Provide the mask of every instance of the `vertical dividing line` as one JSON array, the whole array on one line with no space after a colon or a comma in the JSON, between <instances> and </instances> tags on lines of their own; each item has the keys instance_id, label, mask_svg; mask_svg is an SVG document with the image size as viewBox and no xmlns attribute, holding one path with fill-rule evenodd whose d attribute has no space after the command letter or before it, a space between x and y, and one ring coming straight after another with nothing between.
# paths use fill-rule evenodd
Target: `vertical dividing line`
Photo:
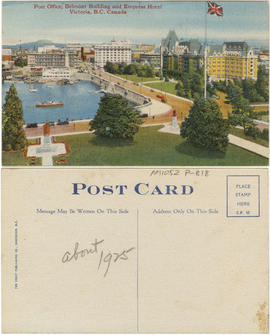
<instances>
[{"instance_id":1,"label":"vertical dividing line","mask_svg":"<svg viewBox=\"0 0 270 335\"><path fill-rule=\"evenodd\" d=\"M139 211L137 208L137 333L139 333Z\"/></svg>"}]
</instances>

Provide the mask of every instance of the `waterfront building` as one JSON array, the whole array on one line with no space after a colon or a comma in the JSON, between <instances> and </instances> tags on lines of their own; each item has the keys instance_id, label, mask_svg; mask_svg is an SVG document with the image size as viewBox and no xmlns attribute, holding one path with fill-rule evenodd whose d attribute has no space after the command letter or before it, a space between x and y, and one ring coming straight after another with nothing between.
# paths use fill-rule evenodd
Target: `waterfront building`
<instances>
[{"instance_id":1,"label":"waterfront building","mask_svg":"<svg viewBox=\"0 0 270 335\"><path fill-rule=\"evenodd\" d=\"M43 69L42 74L42 78L47 79L70 79L71 73L70 69L65 67L60 67L62 68L49 68Z\"/></svg>"},{"instance_id":2,"label":"waterfront building","mask_svg":"<svg viewBox=\"0 0 270 335\"><path fill-rule=\"evenodd\" d=\"M95 54L94 48L88 47L81 47L81 49L79 53L80 57L82 61L85 61L93 63L94 62Z\"/></svg>"},{"instance_id":3,"label":"waterfront building","mask_svg":"<svg viewBox=\"0 0 270 335\"><path fill-rule=\"evenodd\" d=\"M28 55L27 54L28 62L28 66L33 67L54 67L58 68L63 67L76 67L78 64L78 58L76 54L75 53L53 52L49 52L45 53L32 53Z\"/></svg>"},{"instance_id":4,"label":"waterfront building","mask_svg":"<svg viewBox=\"0 0 270 335\"><path fill-rule=\"evenodd\" d=\"M129 42L127 41L112 41L111 44L103 44L95 45L94 50L95 53L94 58L95 65L99 67L103 67L105 66L107 62L114 63L123 63L130 64L131 62L131 46Z\"/></svg>"},{"instance_id":5,"label":"waterfront building","mask_svg":"<svg viewBox=\"0 0 270 335\"><path fill-rule=\"evenodd\" d=\"M11 62L12 60L12 51L11 49L3 48L2 51L2 62Z\"/></svg>"},{"instance_id":6,"label":"waterfront building","mask_svg":"<svg viewBox=\"0 0 270 335\"><path fill-rule=\"evenodd\" d=\"M208 64L208 73L210 81L217 81L239 79L257 79L258 57L254 55L253 50L249 48L246 42L227 42L223 44L223 45L221 50L208 48L210 49L207 60Z\"/></svg>"}]
</instances>

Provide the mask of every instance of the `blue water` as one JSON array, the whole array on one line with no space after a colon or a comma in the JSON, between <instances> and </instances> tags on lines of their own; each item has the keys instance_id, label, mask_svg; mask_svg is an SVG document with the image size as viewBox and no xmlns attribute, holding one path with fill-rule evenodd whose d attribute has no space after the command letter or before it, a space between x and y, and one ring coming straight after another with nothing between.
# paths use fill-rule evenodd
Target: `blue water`
<instances>
[{"instance_id":1,"label":"blue water","mask_svg":"<svg viewBox=\"0 0 270 335\"><path fill-rule=\"evenodd\" d=\"M70 122L72 120L89 119L94 117L97 111L100 98L103 93L88 93L91 91L98 91L100 88L91 82L81 81L72 85L58 85L55 83L35 84L35 88L39 91L35 92L29 92L29 85L22 82L15 82L15 86L17 90L19 98L21 99L23 106L24 119L25 123L43 123L47 121L52 121L56 122L59 120L64 122L67 118ZM64 107L35 108L36 104L47 100L53 100L59 102L64 102ZM12 83L10 82L5 82L2 87L2 104L5 104L5 95Z\"/></svg>"}]
</instances>

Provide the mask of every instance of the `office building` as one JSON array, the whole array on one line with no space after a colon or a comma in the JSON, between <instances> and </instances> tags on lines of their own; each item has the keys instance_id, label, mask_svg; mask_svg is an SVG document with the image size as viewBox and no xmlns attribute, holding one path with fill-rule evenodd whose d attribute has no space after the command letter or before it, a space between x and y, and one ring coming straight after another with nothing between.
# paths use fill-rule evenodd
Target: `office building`
<instances>
[{"instance_id":1,"label":"office building","mask_svg":"<svg viewBox=\"0 0 270 335\"><path fill-rule=\"evenodd\" d=\"M107 62L116 63L123 63L130 64L131 62L131 46L129 42L127 41L113 41L109 44L103 44L95 45L94 50L95 54L94 59L95 65L98 67L103 67L105 66Z\"/></svg>"},{"instance_id":2,"label":"office building","mask_svg":"<svg viewBox=\"0 0 270 335\"><path fill-rule=\"evenodd\" d=\"M46 53L33 53L28 55L28 66L33 67L54 67L58 68L63 67L76 67L78 64L78 58L76 54L74 53L65 53L61 52L55 53L50 52Z\"/></svg>"}]
</instances>

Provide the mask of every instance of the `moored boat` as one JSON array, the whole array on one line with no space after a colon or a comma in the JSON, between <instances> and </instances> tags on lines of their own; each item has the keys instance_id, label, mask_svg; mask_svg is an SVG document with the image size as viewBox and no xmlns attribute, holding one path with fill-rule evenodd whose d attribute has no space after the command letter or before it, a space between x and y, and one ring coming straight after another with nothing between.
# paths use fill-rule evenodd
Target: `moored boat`
<instances>
[{"instance_id":1,"label":"moored boat","mask_svg":"<svg viewBox=\"0 0 270 335\"><path fill-rule=\"evenodd\" d=\"M62 102L50 101L46 101L38 104L36 104L36 107L59 107L64 106L64 103Z\"/></svg>"},{"instance_id":2,"label":"moored boat","mask_svg":"<svg viewBox=\"0 0 270 335\"><path fill-rule=\"evenodd\" d=\"M38 90L34 87L35 86L30 83L29 87L29 91L32 92L37 92Z\"/></svg>"}]
</instances>

